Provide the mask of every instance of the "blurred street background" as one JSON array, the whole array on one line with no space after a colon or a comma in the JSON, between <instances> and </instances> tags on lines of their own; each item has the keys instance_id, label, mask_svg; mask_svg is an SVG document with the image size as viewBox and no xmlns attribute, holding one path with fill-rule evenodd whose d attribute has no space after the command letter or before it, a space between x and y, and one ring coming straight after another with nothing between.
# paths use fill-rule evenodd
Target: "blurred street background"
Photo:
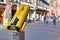
<instances>
[{"instance_id":1,"label":"blurred street background","mask_svg":"<svg viewBox=\"0 0 60 40\"><path fill-rule=\"evenodd\" d=\"M48 15L49 19L49 21L52 21L51 17L52 17L54 13L57 18L57 21L60 21L60 10L59 12L60 7L59 4L60 6L60 1L58 0L0 0L0 24L2 24L6 25L11 19L12 18L19 7L21 5L25 5L23 6L28 5L30 6L30 10L27 17L27 21L28 23L40 21L44 21L43 17L44 19L44 16Z\"/></svg>"},{"instance_id":2,"label":"blurred street background","mask_svg":"<svg viewBox=\"0 0 60 40\"><path fill-rule=\"evenodd\" d=\"M5 29L7 24L8 24L9 21L12 19L13 16L13 17L20 5L24 5L25 6L25 5L29 5L30 6L30 10L27 17L27 22L28 23L25 29L23 34L24 34L24 36L21 36L21 35L18 36L18 35L15 34L15 35L13 35L13 38L15 37L16 39L13 39L13 40L19 40L20 37L24 37L24 39L23 40L60 40L59 38L60 38L60 0L0 0L0 30ZM48 20L48 24L44 24L44 18L46 16L49 18L47 20ZM57 19L56 19L56 25L53 25L53 18L52 18L55 15ZM0 34L0 36L2 35ZM19 36L20 36L20 37Z\"/></svg>"}]
</instances>

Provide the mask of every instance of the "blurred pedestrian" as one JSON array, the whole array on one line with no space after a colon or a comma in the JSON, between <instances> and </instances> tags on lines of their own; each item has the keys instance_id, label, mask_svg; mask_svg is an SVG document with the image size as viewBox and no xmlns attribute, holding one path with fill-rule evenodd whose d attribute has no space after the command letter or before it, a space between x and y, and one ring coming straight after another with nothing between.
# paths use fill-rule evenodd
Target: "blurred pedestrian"
<instances>
[{"instance_id":1,"label":"blurred pedestrian","mask_svg":"<svg viewBox=\"0 0 60 40\"><path fill-rule=\"evenodd\" d=\"M56 19L57 19L54 13L53 18L53 25L56 25Z\"/></svg>"},{"instance_id":2,"label":"blurred pedestrian","mask_svg":"<svg viewBox=\"0 0 60 40\"><path fill-rule=\"evenodd\" d=\"M48 25L49 18L47 14L46 17L46 24Z\"/></svg>"},{"instance_id":3,"label":"blurred pedestrian","mask_svg":"<svg viewBox=\"0 0 60 40\"><path fill-rule=\"evenodd\" d=\"M46 22L46 16L44 16L44 25Z\"/></svg>"}]
</instances>

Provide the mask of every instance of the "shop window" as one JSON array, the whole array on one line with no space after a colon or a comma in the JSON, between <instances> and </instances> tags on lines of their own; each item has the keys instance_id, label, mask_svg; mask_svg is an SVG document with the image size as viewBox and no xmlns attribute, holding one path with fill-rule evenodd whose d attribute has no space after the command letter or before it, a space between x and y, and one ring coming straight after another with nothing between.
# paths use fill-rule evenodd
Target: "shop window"
<instances>
[{"instance_id":1,"label":"shop window","mask_svg":"<svg viewBox=\"0 0 60 40\"><path fill-rule=\"evenodd\" d=\"M4 2L4 0L0 0L0 2Z\"/></svg>"}]
</instances>

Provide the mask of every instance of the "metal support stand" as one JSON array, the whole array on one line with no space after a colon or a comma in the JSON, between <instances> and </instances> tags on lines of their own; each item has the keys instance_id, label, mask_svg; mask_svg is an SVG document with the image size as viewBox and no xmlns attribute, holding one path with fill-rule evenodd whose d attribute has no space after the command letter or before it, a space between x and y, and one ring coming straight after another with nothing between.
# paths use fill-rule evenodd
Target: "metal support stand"
<instances>
[{"instance_id":1,"label":"metal support stand","mask_svg":"<svg viewBox=\"0 0 60 40\"><path fill-rule=\"evenodd\" d=\"M24 40L25 39L25 35L24 32L19 32L19 40Z\"/></svg>"},{"instance_id":2,"label":"metal support stand","mask_svg":"<svg viewBox=\"0 0 60 40\"><path fill-rule=\"evenodd\" d=\"M14 32L13 37L14 40L24 40L25 38L24 34L25 36L24 32Z\"/></svg>"}]
</instances>

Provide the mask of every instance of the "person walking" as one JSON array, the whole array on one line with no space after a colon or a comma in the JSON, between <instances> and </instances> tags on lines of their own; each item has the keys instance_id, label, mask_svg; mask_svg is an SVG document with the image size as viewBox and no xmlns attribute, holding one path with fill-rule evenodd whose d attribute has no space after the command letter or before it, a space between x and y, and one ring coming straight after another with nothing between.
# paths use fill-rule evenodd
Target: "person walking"
<instances>
[{"instance_id":1,"label":"person walking","mask_svg":"<svg viewBox=\"0 0 60 40\"><path fill-rule=\"evenodd\" d=\"M46 24L48 25L49 18L47 14L46 17Z\"/></svg>"},{"instance_id":2,"label":"person walking","mask_svg":"<svg viewBox=\"0 0 60 40\"><path fill-rule=\"evenodd\" d=\"M46 16L44 16L44 25L46 22Z\"/></svg>"},{"instance_id":3,"label":"person walking","mask_svg":"<svg viewBox=\"0 0 60 40\"><path fill-rule=\"evenodd\" d=\"M53 25L56 25L56 19L57 19L54 13L53 18Z\"/></svg>"}]
</instances>

